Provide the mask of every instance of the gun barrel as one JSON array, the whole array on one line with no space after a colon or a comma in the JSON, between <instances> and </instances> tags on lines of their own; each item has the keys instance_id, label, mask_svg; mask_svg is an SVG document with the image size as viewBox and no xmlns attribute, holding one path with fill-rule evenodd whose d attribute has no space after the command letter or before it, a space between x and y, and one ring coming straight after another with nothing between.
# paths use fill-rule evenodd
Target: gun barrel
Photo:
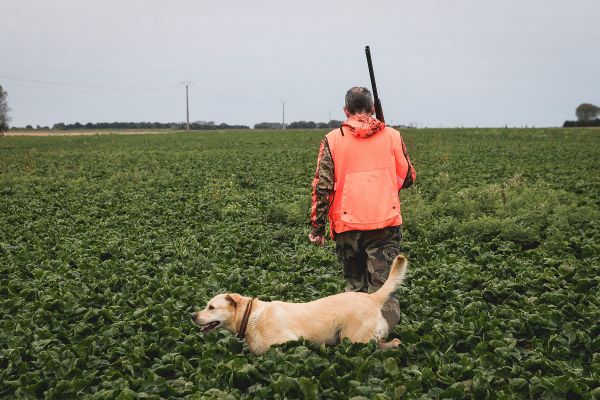
<instances>
[{"instance_id":1,"label":"gun barrel","mask_svg":"<svg viewBox=\"0 0 600 400\"><path fill-rule=\"evenodd\" d=\"M381 103L378 95L374 73L371 55L369 46L366 46L365 49L371 83L374 101L376 117L379 121L385 122Z\"/></svg>"}]
</instances>

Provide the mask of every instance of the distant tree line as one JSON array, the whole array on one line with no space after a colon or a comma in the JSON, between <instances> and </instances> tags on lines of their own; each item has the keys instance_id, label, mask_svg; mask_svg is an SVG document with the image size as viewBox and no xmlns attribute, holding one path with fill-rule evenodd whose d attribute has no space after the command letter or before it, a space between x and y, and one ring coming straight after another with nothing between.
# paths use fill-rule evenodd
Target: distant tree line
<instances>
[{"instance_id":1,"label":"distant tree line","mask_svg":"<svg viewBox=\"0 0 600 400\"><path fill-rule=\"evenodd\" d=\"M24 127L11 127L10 130L17 131L42 130L74 131L85 130L98 130L117 129L121 130L132 129L150 129L183 130L187 129L185 123L177 122L161 123L163 122L110 122L88 123L83 124L78 122L72 123L66 123L60 122L52 125L52 127L36 125L37 126L27 125ZM343 121L337 120L330 120L329 122L297 121L286 124L285 129L335 129L340 127ZM190 123L190 130L207 130L250 129L245 125L230 125L225 123L217 124L211 121L196 121ZM262 122L254 125L253 129L274 130L282 129L282 124L278 122ZM397 126L397 128L410 128L405 126Z\"/></svg>"},{"instance_id":2,"label":"distant tree line","mask_svg":"<svg viewBox=\"0 0 600 400\"><path fill-rule=\"evenodd\" d=\"M31 125L27 125L24 127L20 127L14 126L10 127L10 130L13 131L20 131L39 130L50 130L50 127L48 126L42 126L38 125L35 127L34 127Z\"/></svg>"},{"instance_id":3,"label":"distant tree line","mask_svg":"<svg viewBox=\"0 0 600 400\"><path fill-rule=\"evenodd\" d=\"M261 122L254 125L254 129L282 129L283 127L284 126L280 123L270 122Z\"/></svg>"},{"instance_id":4,"label":"distant tree line","mask_svg":"<svg viewBox=\"0 0 600 400\"><path fill-rule=\"evenodd\" d=\"M296 121L285 125L285 129L316 129L337 128L342 125L342 121L335 120L331 120L328 122L300 121ZM282 123L270 122L262 122L254 125L254 129L282 129L283 127Z\"/></svg>"},{"instance_id":5,"label":"distant tree line","mask_svg":"<svg viewBox=\"0 0 600 400\"><path fill-rule=\"evenodd\" d=\"M61 123L56 123L50 128L46 126L38 126L34 129L30 124L23 128L12 127L11 130L31 130L35 129L46 130L50 129L55 130L62 130L66 131L70 130L101 129L163 129L184 130L186 127L185 123L173 122L168 123L154 122L110 122L90 123L82 124L78 122L72 123ZM215 130L238 129L250 129L245 125L230 125L225 123L217 124L211 121L196 121L190 123L190 130Z\"/></svg>"},{"instance_id":6,"label":"distant tree line","mask_svg":"<svg viewBox=\"0 0 600 400\"><path fill-rule=\"evenodd\" d=\"M576 121L565 121L562 127L600 127L600 118L598 118L600 115L600 107L594 105L589 103L582 103L577 107L575 112L577 119Z\"/></svg>"},{"instance_id":7,"label":"distant tree line","mask_svg":"<svg viewBox=\"0 0 600 400\"><path fill-rule=\"evenodd\" d=\"M596 118L591 120L578 121L580 120L574 121L565 121L563 125L563 127L567 128L570 127L600 127L600 119Z\"/></svg>"}]
</instances>

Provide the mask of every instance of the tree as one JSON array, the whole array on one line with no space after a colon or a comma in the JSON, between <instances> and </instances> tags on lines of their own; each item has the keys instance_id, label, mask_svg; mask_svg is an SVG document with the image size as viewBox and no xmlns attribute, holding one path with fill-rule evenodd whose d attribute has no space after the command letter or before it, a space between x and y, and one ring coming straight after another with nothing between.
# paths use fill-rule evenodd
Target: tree
<instances>
[{"instance_id":1,"label":"tree","mask_svg":"<svg viewBox=\"0 0 600 400\"><path fill-rule=\"evenodd\" d=\"M9 128L8 124L10 120L9 115L10 108L9 108L7 100L7 93L0 84L0 136L3 136L8 129Z\"/></svg>"},{"instance_id":2,"label":"tree","mask_svg":"<svg viewBox=\"0 0 600 400\"><path fill-rule=\"evenodd\" d=\"M592 104L588 103L581 103L576 109L576 116L579 121L588 121L592 120L597 117L600 113L600 108Z\"/></svg>"},{"instance_id":3,"label":"tree","mask_svg":"<svg viewBox=\"0 0 600 400\"><path fill-rule=\"evenodd\" d=\"M293 122L288 125L288 129L312 129L316 128L316 123L313 121L297 121Z\"/></svg>"},{"instance_id":4,"label":"tree","mask_svg":"<svg viewBox=\"0 0 600 400\"><path fill-rule=\"evenodd\" d=\"M339 128L343 122L344 121L334 120L330 120L328 123L328 127L331 128Z\"/></svg>"},{"instance_id":5,"label":"tree","mask_svg":"<svg viewBox=\"0 0 600 400\"><path fill-rule=\"evenodd\" d=\"M273 122L261 122L254 125L254 129L281 129L281 123Z\"/></svg>"}]
</instances>

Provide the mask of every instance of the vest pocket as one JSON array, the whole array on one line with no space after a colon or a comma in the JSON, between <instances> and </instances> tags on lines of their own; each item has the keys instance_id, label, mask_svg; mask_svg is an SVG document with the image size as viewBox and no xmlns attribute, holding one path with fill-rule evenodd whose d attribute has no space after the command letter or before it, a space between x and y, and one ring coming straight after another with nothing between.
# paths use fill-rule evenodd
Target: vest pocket
<instances>
[{"instance_id":1,"label":"vest pocket","mask_svg":"<svg viewBox=\"0 0 600 400\"><path fill-rule=\"evenodd\" d=\"M365 224L382 222L399 215L399 201L395 182L392 178L387 168L382 168L373 170L356 172L347 174L345 178L341 203L341 220L350 223L361 223Z\"/></svg>"}]
</instances>

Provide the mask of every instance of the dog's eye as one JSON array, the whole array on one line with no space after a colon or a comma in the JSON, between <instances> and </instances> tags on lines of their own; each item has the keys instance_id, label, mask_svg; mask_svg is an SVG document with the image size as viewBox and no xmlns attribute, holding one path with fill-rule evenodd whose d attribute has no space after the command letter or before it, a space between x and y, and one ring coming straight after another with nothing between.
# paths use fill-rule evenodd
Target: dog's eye
<instances>
[{"instance_id":1,"label":"dog's eye","mask_svg":"<svg viewBox=\"0 0 600 400\"><path fill-rule=\"evenodd\" d=\"M209 310L213 310L214 308L212 305L208 307Z\"/></svg>"}]
</instances>

